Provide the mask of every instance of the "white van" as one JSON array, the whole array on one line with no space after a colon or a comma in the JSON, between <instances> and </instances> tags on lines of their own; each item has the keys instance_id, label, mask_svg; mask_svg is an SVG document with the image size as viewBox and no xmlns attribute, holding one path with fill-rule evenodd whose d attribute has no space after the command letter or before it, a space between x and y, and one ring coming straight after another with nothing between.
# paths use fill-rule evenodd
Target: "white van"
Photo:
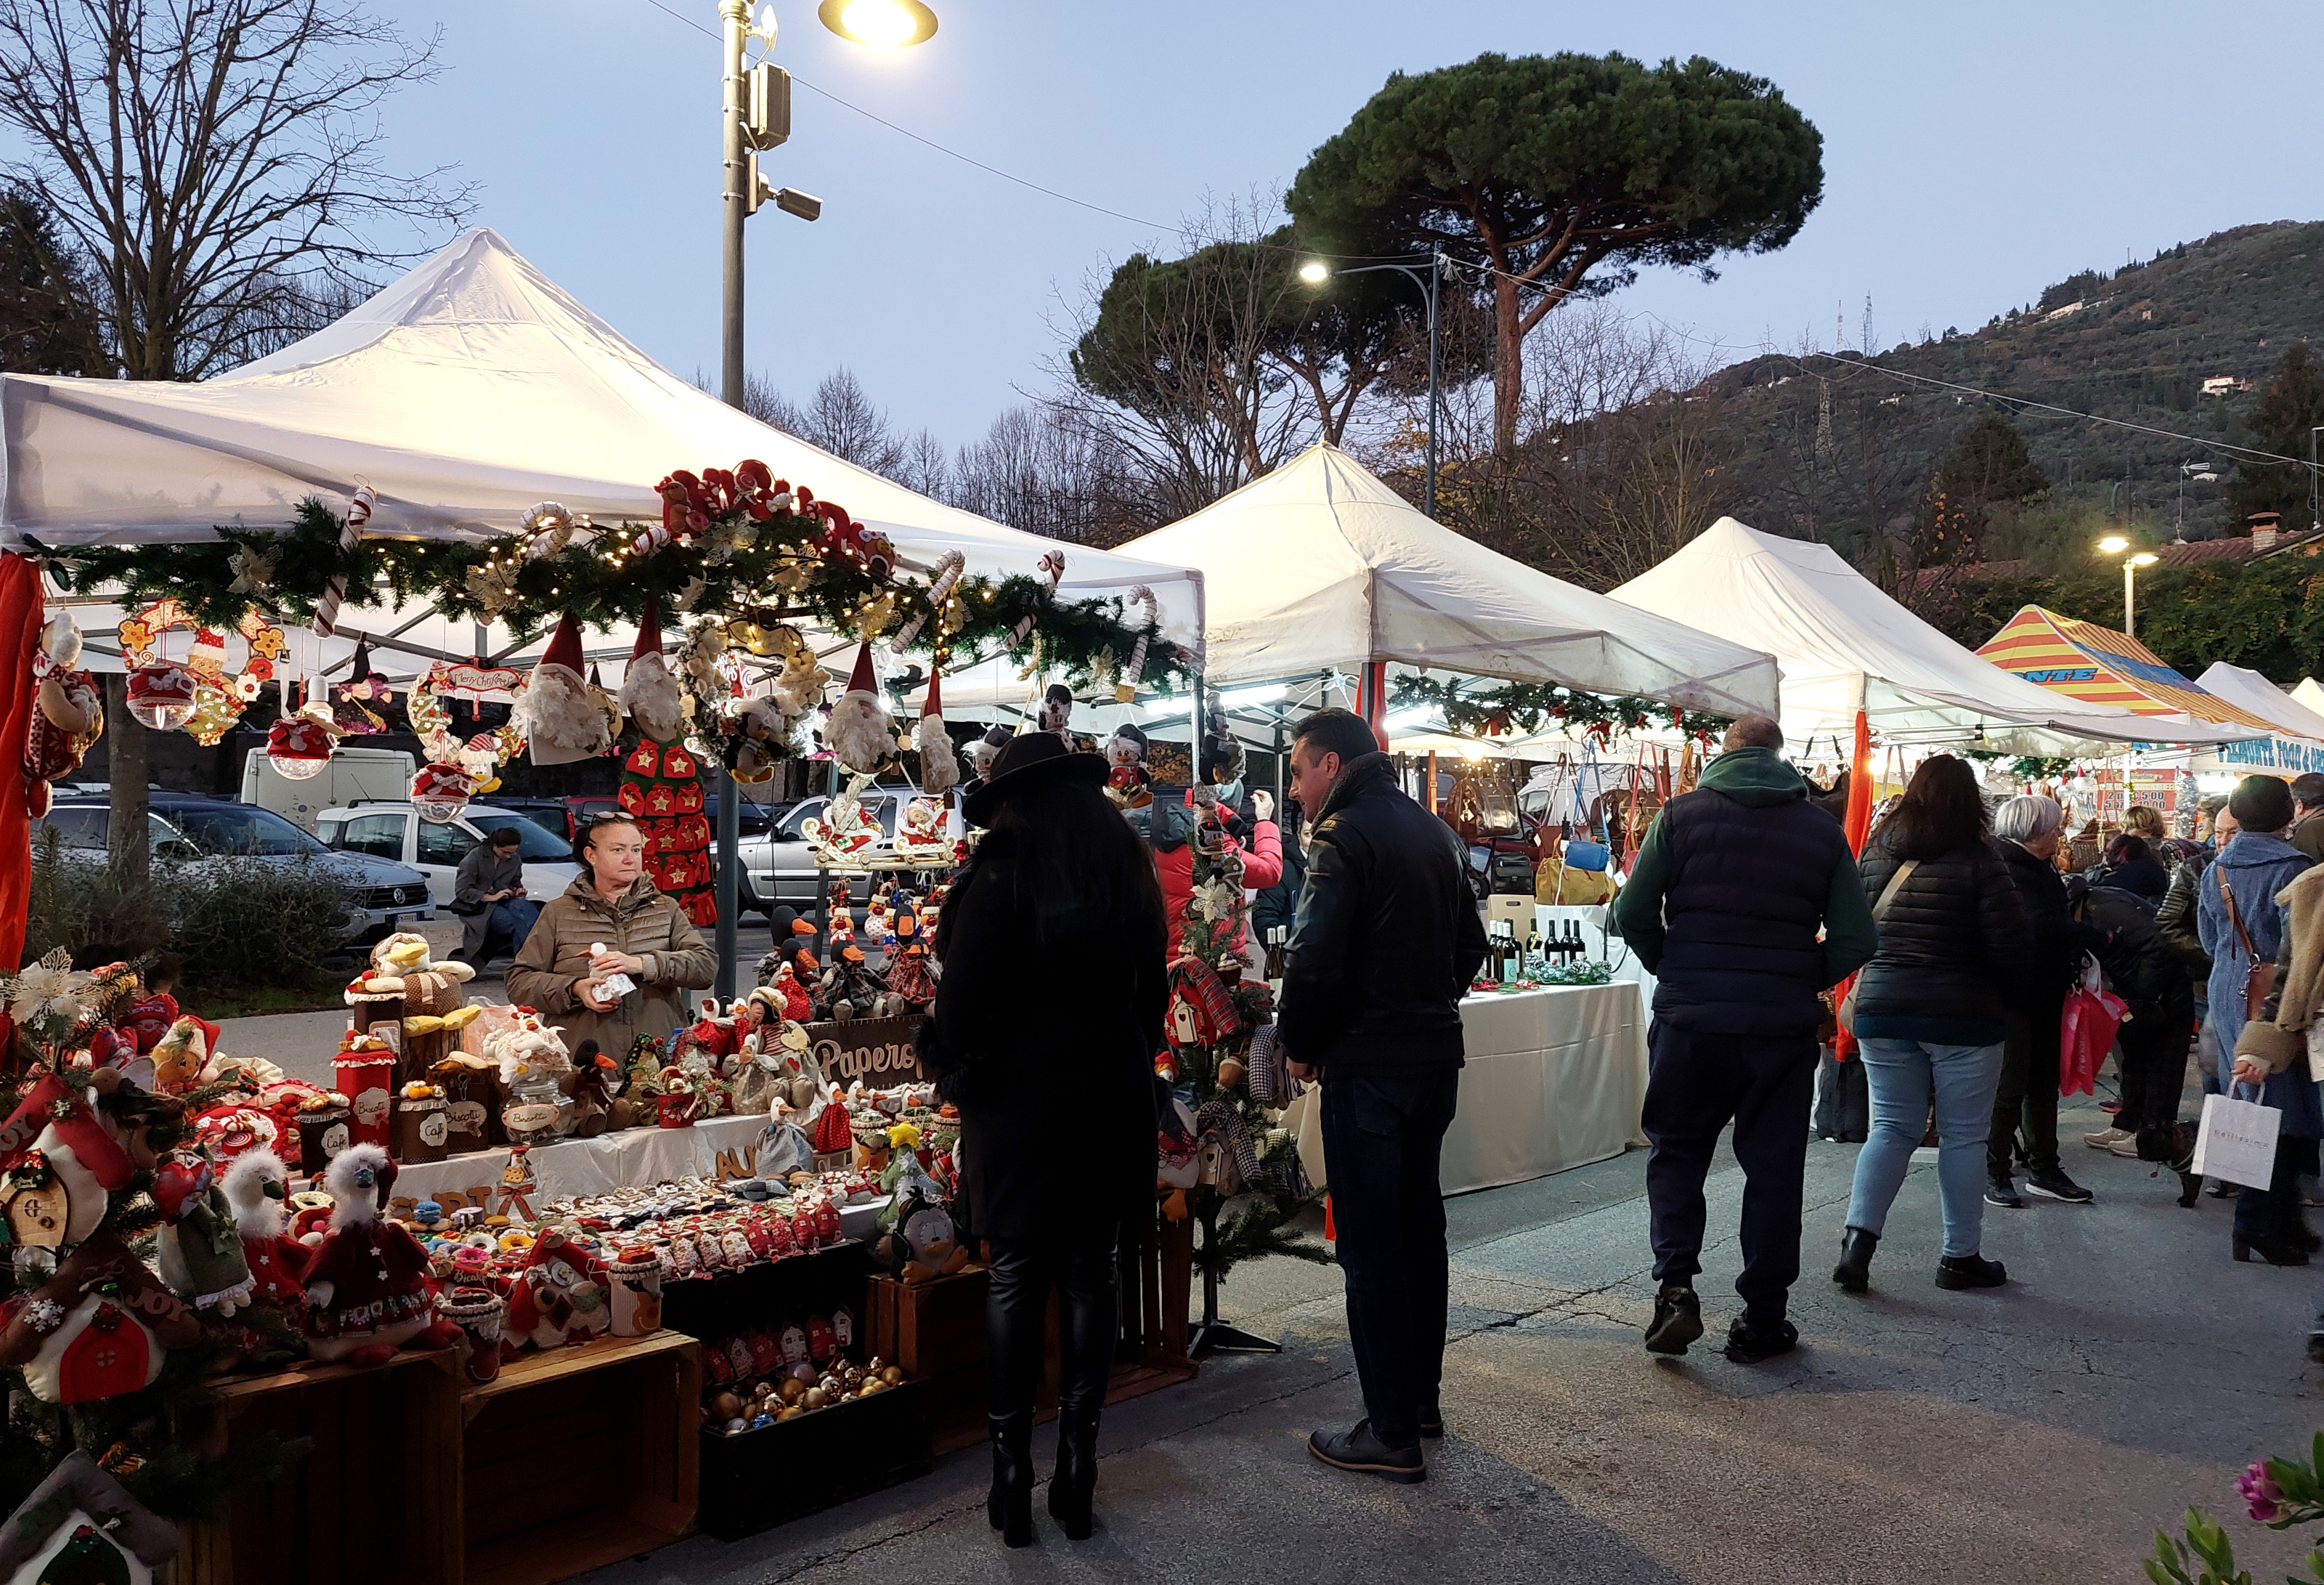
<instances>
[{"instance_id":1,"label":"white van","mask_svg":"<svg viewBox=\"0 0 2324 1585\"><path fill-rule=\"evenodd\" d=\"M340 746L319 773L309 779L287 779L272 768L263 748L251 748L247 752L239 800L272 810L312 834L320 810L370 801L409 799L416 765L409 751Z\"/></svg>"}]
</instances>

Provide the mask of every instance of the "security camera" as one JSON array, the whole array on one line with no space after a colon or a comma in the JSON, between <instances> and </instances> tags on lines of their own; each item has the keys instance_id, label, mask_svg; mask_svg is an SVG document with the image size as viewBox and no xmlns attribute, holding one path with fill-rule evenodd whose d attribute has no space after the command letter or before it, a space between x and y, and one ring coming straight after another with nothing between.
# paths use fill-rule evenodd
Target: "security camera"
<instances>
[{"instance_id":1,"label":"security camera","mask_svg":"<svg viewBox=\"0 0 2324 1585\"><path fill-rule=\"evenodd\" d=\"M815 196L787 187L776 191L773 196L776 206L784 212L807 221L814 221L819 218L823 208L823 201Z\"/></svg>"}]
</instances>

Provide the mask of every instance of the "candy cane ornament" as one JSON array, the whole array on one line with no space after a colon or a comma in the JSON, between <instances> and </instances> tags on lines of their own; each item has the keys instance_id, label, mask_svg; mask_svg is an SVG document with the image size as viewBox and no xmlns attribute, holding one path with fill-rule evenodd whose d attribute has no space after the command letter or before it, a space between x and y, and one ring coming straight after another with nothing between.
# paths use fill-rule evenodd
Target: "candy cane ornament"
<instances>
[{"instance_id":1,"label":"candy cane ornament","mask_svg":"<svg viewBox=\"0 0 2324 1585\"><path fill-rule=\"evenodd\" d=\"M1143 610L1146 621L1135 641L1127 668L1116 684L1115 697L1118 704L1134 704L1148 647L1148 631L1158 622L1158 601L1152 589L1140 585L1130 591L1130 600Z\"/></svg>"},{"instance_id":2,"label":"candy cane ornament","mask_svg":"<svg viewBox=\"0 0 2324 1585\"><path fill-rule=\"evenodd\" d=\"M346 513L338 548L343 558L352 552L374 511L376 494L369 484L359 478ZM318 637L327 638L334 636L336 619L346 592L346 577L343 573L329 577L318 601L310 629Z\"/></svg>"},{"instance_id":3,"label":"candy cane ornament","mask_svg":"<svg viewBox=\"0 0 2324 1585\"><path fill-rule=\"evenodd\" d=\"M1061 550L1043 553L1037 565L1038 570L1047 575L1047 581L1045 594L1053 595L1061 582L1065 558ZM1012 645L1021 643L1035 623L1037 613L1029 612L1012 627L1010 641Z\"/></svg>"},{"instance_id":4,"label":"candy cane ornament","mask_svg":"<svg viewBox=\"0 0 2324 1585\"><path fill-rule=\"evenodd\" d=\"M928 590L927 609L915 614L890 641L891 653L901 654L918 634L930 613L940 611L964 570L964 558L960 551L946 551L937 561L938 575Z\"/></svg>"}]
</instances>

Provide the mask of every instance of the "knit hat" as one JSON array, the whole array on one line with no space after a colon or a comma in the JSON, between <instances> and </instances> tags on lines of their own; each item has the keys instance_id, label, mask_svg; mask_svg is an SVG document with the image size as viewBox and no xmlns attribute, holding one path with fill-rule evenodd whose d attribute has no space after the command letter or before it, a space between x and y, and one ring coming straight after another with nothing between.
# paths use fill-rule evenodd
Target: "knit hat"
<instances>
[{"instance_id":1,"label":"knit hat","mask_svg":"<svg viewBox=\"0 0 2324 1585\"><path fill-rule=\"evenodd\" d=\"M2292 795L2283 780L2274 776L2255 774L2242 779L2229 797L2227 809L2246 832L2268 834L2280 831L2292 824L2294 815Z\"/></svg>"}]
</instances>

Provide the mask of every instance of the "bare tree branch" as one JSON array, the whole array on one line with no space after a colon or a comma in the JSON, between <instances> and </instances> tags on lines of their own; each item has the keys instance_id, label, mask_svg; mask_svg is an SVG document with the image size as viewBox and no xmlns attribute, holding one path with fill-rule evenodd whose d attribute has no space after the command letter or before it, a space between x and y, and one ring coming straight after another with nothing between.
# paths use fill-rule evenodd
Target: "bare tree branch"
<instances>
[{"instance_id":1,"label":"bare tree branch","mask_svg":"<svg viewBox=\"0 0 2324 1585\"><path fill-rule=\"evenodd\" d=\"M392 92L435 78L438 33L419 43L342 0L0 0L0 126L16 134L28 152L7 172L40 197L93 265L115 359L132 378L198 379L277 346L373 289L375 267L414 256L470 210L472 188L451 181L449 167L402 175L387 168L378 109ZM399 223L415 237L410 248L385 246L370 234L383 223Z\"/></svg>"}]
</instances>

